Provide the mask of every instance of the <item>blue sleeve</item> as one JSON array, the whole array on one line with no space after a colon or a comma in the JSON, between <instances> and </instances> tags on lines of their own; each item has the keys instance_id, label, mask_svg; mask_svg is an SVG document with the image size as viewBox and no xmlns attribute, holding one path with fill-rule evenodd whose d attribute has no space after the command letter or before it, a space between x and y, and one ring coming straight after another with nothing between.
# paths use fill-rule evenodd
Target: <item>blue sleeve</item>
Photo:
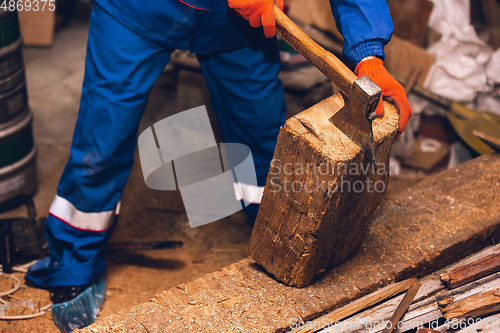
<instances>
[{"instance_id":1,"label":"blue sleeve","mask_svg":"<svg viewBox=\"0 0 500 333\"><path fill-rule=\"evenodd\" d=\"M344 38L343 55L356 64L361 61L364 57L371 56L377 56L383 59L385 58L384 45L388 43L391 37L394 28L386 0L330 0L332 10L338 30L340 31Z\"/></svg>"}]
</instances>

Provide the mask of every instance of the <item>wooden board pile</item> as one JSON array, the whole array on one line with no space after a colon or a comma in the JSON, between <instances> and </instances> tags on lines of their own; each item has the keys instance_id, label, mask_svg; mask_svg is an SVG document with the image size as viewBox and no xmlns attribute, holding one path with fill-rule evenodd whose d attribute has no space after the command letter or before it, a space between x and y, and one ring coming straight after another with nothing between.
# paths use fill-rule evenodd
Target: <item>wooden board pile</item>
<instances>
[{"instance_id":1,"label":"wooden board pile","mask_svg":"<svg viewBox=\"0 0 500 333\"><path fill-rule=\"evenodd\" d=\"M381 333L390 326L394 328L393 332L401 333L417 329L424 325L428 327L418 333L442 332L468 333L475 332L500 332L500 245L494 245L446 268L420 279L421 287L404 317L395 325L390 325L389 320L403 298L403 295L394 298L353 316L339 319L337 313L342 313L352 307L352 303L323 317L302 326L296 333L317 332L354 332ZM381 293L377 292L362 298L355 302L363 304ZM313 329L314 325L323 327L323 329ZM379 299L384 296L380 294Z\"/></svg>"}]
</instances>

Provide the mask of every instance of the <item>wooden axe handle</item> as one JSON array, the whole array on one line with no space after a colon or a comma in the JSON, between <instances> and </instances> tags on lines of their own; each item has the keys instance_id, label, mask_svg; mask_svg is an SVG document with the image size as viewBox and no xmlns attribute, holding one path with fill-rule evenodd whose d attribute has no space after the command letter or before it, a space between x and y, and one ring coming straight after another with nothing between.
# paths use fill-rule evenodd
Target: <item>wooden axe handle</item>
<instances>
[{"instance_id":1,"label":"wooden axe handle","mask_svg":"<svg viewBox=\"0 0 500 333\"><path fill-rule=\"evenodd\" d=\"M274 4L274 8L276 23L276 28L279 35L295 49L312 63L342 91L345 95L349 97L352 86L357 77L348 67L335 56L323 48L314 41L306 34L286 15Z\"/></svg>"}]
</instances>

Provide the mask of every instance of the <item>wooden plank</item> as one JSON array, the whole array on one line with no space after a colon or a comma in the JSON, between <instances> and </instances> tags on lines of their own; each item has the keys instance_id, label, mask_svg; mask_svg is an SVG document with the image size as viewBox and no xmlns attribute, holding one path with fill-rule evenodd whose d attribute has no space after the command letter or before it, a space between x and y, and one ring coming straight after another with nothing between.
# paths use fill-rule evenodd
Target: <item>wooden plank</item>
<instances>
[{"instance_id":1,"label":"wooden plank","mask_svg":"<svg viewBox=\"0 0 500 333\"><path fill-rule=\"evenodd\" d=\"M500 27L500 10L496 0L481 0L481 3L485 20L488 27Z\"/></svg>"},{"instance_id":2,"label":"wooden plank","mask_svg":"<svg viewBox=\"0 0 500 333\"><path fill-rule=\"evenodd\" d=\"M446 306L443 310L444 317L449 320L458 319L458 320L462 319L482 317L500 311L500 288L495 288L497 289L487 291L467 298L459 302Z\"/></svg>"},{"instance_id":3,"label":"wooden plank","mask_svg":"<svg viewBox=\"0 0 500 333\"><path fill-rule=\"evenodd\" d=\"M439 331L433 329L425 328L421 328L416 332L419 333L439 333Z\"/></svg>"},{"instance_id":4,"label":"wooden plank","mask_svg":"<svg viewBox=\"0 0 500 333\"><path fill-rule=\"evenodd\" d=\"M335 20L332 13L329 0L310 0L306 1L300 0L289 1L289 8L288 13L291 17L296 18L302 22L316 27L331 34L339 41L343 41L343 37L336 27Z\"/></svg>"},{"instance_id":5,"label":"wooden plank","mask_svg":"<svg viewBox=\"0 0 500 333\"><path fill-rule=\"evenodd\" d=\"M352 315L368 308L374 305L408 290L415 285L419 285L417 279L410 279L384 287L376 292L361 298L347 305L313 321L312 325L314 328L307 328L295 330L295 333L311 333L331 325Z\"/></svg>"},{"instance_id":6,"label":"wooden plank","mask_svg":"<svg viewBox=\"0 0 500 333\"><path fill-rule=\"evenodd\" d=\"M450 291L441 283L440 276L442 272L450 271L457 267L461 267L496 252L500 249L500 244L487 248L441 270L423 278L419 281L422 285L411 306L408 312L401 321L401 329L397 328L394 333L401 333L429 322L443 317L441 307L493 288L498 283L499 273L495 274L461 287L454 290ZM342 321L335 327L324 330L324 332L349 333L353 331L353 322L355 325L355 332L360 330L366 333L381 333L382 329L375 328L376 324L381 323L382 325L387 322L391 315L402 300L402 296L400 296L384 302L358 314L351 317L346 321ZM482 323L486 326L486 322Z\"/></svg>"},{"instance_id":7,"label":"wooden plank","mask_svg":"<svg viewBox=\"0 0 500 333\"><path fill-rule=\"evenodd\" d=\"M449 289L453 289L491 274L500 271L500 253L496 253L487 256L474 262L468 264L457 268L449 272L445 273L441 275L441 280L446 283Z\"/></svg>"},{"instance_id":8,"label":"wooden plank","mask_svg":"<svg viewBox=\"0 0 500 333\"><path fill-rule=\"evenodd\" d=\"M382 333L392 333L395 328L396 328L398 323L407 311L417 293L421 286L421 284L417 283L411 286L405 295L403 299L396 309L396 310L390 320L390 326L385 328Z\"/></svg>"},{"instance_id":9,"label":"wooden plank","mask_svg":"<svg viewBox=\"0 0 500 333\"><path fill-rule=\"evenodd\" d=\"M500 45L500 8L496 0L481 0L482 10L483 8L483 13L486 23L489 34L489 42L493 49L497 49Z\"/></svg>"},{"instance_id":10,"label":"wooden plank","mask_svg":"<svg viewBox=\"0 0 500 333\"><path fill-rule=\"evenodd\" d=\"M421 47L424 47L424 43L427 31L428 21L433 8L433 3L428 0L392 0L389 4L390 11L394 26L394 34L412 43Z\"/></svg>"},{"instance_id":11,"label":"wooden plank","mask_svg":"<svg viewBox=\"0 0 500 333\"><path fill-rule=\"evenodd\" d=\"M31 46L49 46L53 43L55 24L55 11L48 10L48 4L44 10L36 11L28 11L24 10L18 12L21 34L23 37L24 45Z\"/></svg>"},{"instance_id":12,"label":"wooden plank","mask_svg":"<svg viewBox=\"0 0 500 333\"><path fill-rule=\"evenodd\" d=\"M447 326L443 326L439 328L439 332L454 333L479 333L477 332L486 333L498 333L500 326L500 319L498 314L494 314L494 315L475 320L475 323L463 329L456 330L450 327L449 330ZM462 327L466 326L463 323L461 326ZM460 325L457 326L460 327Z\"/></svg>"},{"instance_id":13,"label":"wooden plank","mask_svg":"<svg viewBox=\"0 0 500 333\"><path fill-rule=\"evenodd\" d=\"M394 332L399 333L405 332L408 329L415 328L427 323L443 317L442 308L449 304L458 302L469 297L494 288L498 283L500 276L500 272L450 291L445 288L441 283L439 278L439 274L433 274L420 280L422 286L408 312L401 320L401 329L397 328ZM330 332L343 333L350 333L354 324L357 330L366 330L366 333L382 333L384 325L388 321L400 302L402 301L403 296L399 296L390 300L380 304L339 323L336 327L324 330L324 333ZM339 330L338 327L347 329Z\"/></svg>"},{"instance_id":14,"label":"wooden plank","mask_svg":"<svg viewBox=\"0 0 500 333\"><path fill-rule=\"evenodd\" d=\"M417 80L417 84L422 86L429 71L435 59L435 56L429 53L422 48L410 42L393 35L391 40L385 47L386 57L384 61L384 65L390 72L408 79L415 67L420 68L422 72Z\"/></svg>"},{"instance_id":15,"label":"wooden plank","mask_svg":"<svg viewBox=\"0 0 500 333\"><path fill-rule=\"evenodd\" d=\"M500 155L485 155L422 181L411 188L385 198L377 211L357 252L350 260L326 273L323 277L307 287L298 289L278 282L250 259L245 259L179 287L170 289L158 295L152 300L109 316L78 332L90 333L146 332L150 333L199 331L210 332L283 332L302 321L306 323L381 288L395 280L399 281L412 277L425 276L483 248L494 240L500 239L500 202L499 198L500 180ZM495 274L482 279L498 278ZM461 291L464 286L448 292Z\"/></svg>"},{"instance_id":16,"label":"wooden plank","mask_svg":"<svg viewBox=\"0 0 500 333\"><path fill-rule=\"evenodd\" d=\"M261 203L248 248L249 256L285 284L300 287L308 285L329 267L340 264L355 252L361 241L369 222L382 198L388 181L389 155L397 128L398 120L397 111L387 103L385 108L387 117L376 120L373 129L377 152L377 163L367 162L360 148L328 120L343 107L343 98L338 94L289 119L279 132L278 141ZM363 202L362 207L357 204Z\"/></svg>"}]
</instances>

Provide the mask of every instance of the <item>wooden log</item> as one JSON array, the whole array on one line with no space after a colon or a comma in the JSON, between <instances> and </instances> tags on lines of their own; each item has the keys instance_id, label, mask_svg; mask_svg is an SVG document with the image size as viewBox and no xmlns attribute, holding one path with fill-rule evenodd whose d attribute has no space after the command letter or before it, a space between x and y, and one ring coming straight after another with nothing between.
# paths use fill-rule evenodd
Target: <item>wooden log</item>
<instances>
[{"instance_id":1,"label":"wooden log","mask_svg":"<svg viewBox=\"0 0 500 333\"><path fill-rule=\"evenodd\" d=\"M491 254L474 262L468 264L454 269L441 275L441 280L446 283L449 289L453 289L496 272L500 271L500 253L494 253L496 254Z\"/></svg>"},{"instance_id":2,"label":"wooden log","mask_svg":"<svg viewBox=\"0 0 500 333\"><path fill-rule=\"evenodd\" d=\"M270 333L287 331L301 321L310 321L373 292L392 282L425 275L440 269L485 247L500 238L500 202L499 198L500 180L500 154L483 156L425 180L410 188L385 198L376 213L359 249L351 259L330 271L310 286L300 289L283 285L248 258L191 282L163 292L150 301L106 317L78 332L85 333L116 333L126 331L130 333L189 332L249 332Z\"/></svg>"},{"instance_id":3,"label":"wooden log","mask_svg":"<svg viewBox=\"0 0 500 333\"><path fill-rule=\"evenodd\" d=\"M500 312L500 289L497 284L497 289L487 291L467 298L459 302L449 305L443 309L444 317L449 320L458 319L476 318L485 316L489 314Z\"/></svg>"},{"instance_id":4,"label":"wooden log","mask_svg":"<svg viewBox=\"0 0 500 333\"><path fill-rule=\"evenodd\" d=\"M289 285L303 287L308 285L329 267L340 264L355 252L362 239L369 221L382 198L388 181L389 155L398 125L398 113L391 104L385 103L385 117L374 122L373 129L377 150L377 163L369 164L364 159L361 149L328 120L343 106L342 95L338 94L319 103L287 121L280 131L278 141L261 204L248 249L249 255L279 280Z\"/></svg>"}]
</instances>

